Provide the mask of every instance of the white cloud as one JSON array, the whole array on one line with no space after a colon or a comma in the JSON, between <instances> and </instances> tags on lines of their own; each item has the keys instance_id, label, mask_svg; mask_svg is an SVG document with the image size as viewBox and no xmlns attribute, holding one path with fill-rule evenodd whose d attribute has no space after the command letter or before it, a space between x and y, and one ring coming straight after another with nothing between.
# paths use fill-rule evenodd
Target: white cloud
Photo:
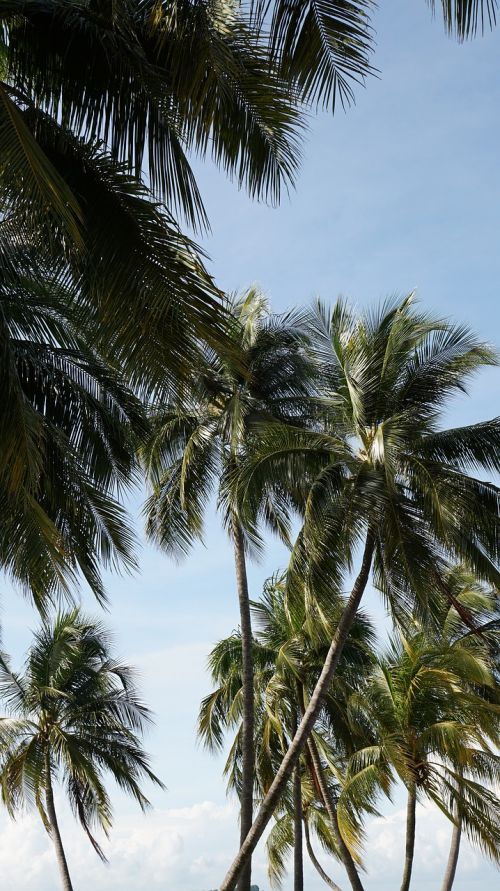
<instances>
[{"instance_id":1,"label":"white cloud","mask_svg":"<svg viewBox=\"0 0 500 891\"><path fill-rule=\"evenodd\" d=\"M109 841L103 844L110 863L104 866L95 855L79 827L61 804L61 828L75 887L104 891L206 891L217 886L231 860L237 845L237 811L233 805L203 801L187 807L155 811L145 816L137 814L120 817ZM57 866L50 842L36 816L32 814L14 824L3 814L0 819L0 872L4 891L55 891L58 886ZM405 814L403 809L369 823L367 835L367 891L382 891L398 887L402 867ZM413 891L425 891L439 886L448 850L451 828L434 806L422 805L418 809L417 845ZM457 891L471 891L483 877L483 887L494 887L495 873L482 863L480 857L464 844L461 856ZM265 857L262 849L257 852L254 863L254 879L263 888L270 888L265 875ZM339 864L329 860L316 846L327 870L344 889L348 887ZM306 871L308 891L322 891L322 884L308 865ZM284 888L291 888L291 875Z\"/></svg>"},{"instance_id":2,"label":"white cloud","mask_svg":"<svg viewBox=\"0 0 500 891\"><path fill-rule=\"evenodd\" d=\"M190 807L153 812L147 815L126 816L118 821L109 841L102 843L110 864L104 866L94 853L80 828L66 809L61 805L61 831L75 887L86 887L96 891L135 891L146 888L155 891L174 888L180 891L196 891L210 888L228 864L237 842L237 814L231 805L217 805L211 802L201 802ZM4 891L55 891L58 879L55 858L50 841L35 813L13 823L3 814L0 823L0 872Z\"/></svg>"}]
</instances>

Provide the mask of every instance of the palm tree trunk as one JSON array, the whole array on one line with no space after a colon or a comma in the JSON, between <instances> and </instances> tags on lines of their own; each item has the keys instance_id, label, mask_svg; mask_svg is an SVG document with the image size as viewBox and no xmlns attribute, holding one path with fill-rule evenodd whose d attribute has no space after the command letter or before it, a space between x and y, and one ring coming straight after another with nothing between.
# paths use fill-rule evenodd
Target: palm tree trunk
<instances>
[{"instance_id":1,"label":"palm tree trunk","mask_svg":"<svg viewBox=\"0 0 500 891\"><path fill-rule=\"evenodd\" d=\"M311 843L308 821L304 820L304 829L307 851L310 859L321 878L333 891L341 891L340 887L329 877L317 859Z\"/></svg>"},{"instance_id":2,"label":"palm tree trunk","mask_svg":"<svg viewBox=\"0 0 500 891\"><path fill-rule=\"evenodd\" d=\"M238 520L233 518L233 540L237 587L239 603L242 650L242 678L243 700L242 729L242 784L240 802L240 845L243 844L252 825L253 813L254 757L254 693L252 639L251 619L243 533ZM239 875L238 891L250 891L251 881L251 855L246 861Z\"/></svg>"},{"instance_id":3,"label":"palm tree trunk","mask_svg":"<svg viewBox=\"0 0 500 891\"><path fill-rule=\"evenodd\" d=\"M63 891L73 891L73 888L60 833L55 809L50 769L50 761L47 755L48 767L47 774L46 803L47 815L49 823L49 833L54 845L62 883Z\"/></svg>"},{"instance_id":4,"label":"palm tree trunk","mask_svg":"<svg viewBox=\"0 0 500 891\"><path fill-rule=\"evenodd\" d=\"M457 866L460 848L462 828L462 821L460 817L458 817L457 822L454 826L453 830L449 856L441 891L451 891L454 882Z\"/></svg>"},{"instance_id":5,"label":"palm tree trunk","mask_svg":"<svg viewBox=\"0 0 500 891\"><path fill-rule=\"evenodd\" d=\"M405 861L401 891L409 891L410 886L413 863L415 843L416 819L416 788L414 782L408 790L406 832Z\"/></svg>"},{"instance_id":6,"label":"palm tree trunk","mask_svg":"<svg viewBox=\"0 0 500 891\"><path fill-rule=\"evenodd\" d=\"M300 764L300 759L294 769L293 784L294 826L294 891L303 891L304 886L303 865L303 850L302 827L303 814L302 805L302 790Z\"/></svg>"},{"instance_id":7,"label":"palm tree trunk","mask_svg":"<svg viewBox=\"0 0 500 891\"><path fill-rule=\"evenodd\" d=\"M308 741L308 747L322 797L330 819L333 834L338 847L340 856L347 873L353 891L364 891L358 871L354 860L341 834L338 822L336 805L332 798L324 775L315 741L311 737Z\"/></svg>"},{"instance_id":8,"label":"palm tree trunk","mask_svg":"<svg viewBox=\"0 0 500 891\"><path fill-rule=\"evenodd\" d=\"M321 673L298 729L267 793L249 832L220 887L220 891L233 891L249 858L254 850L275 810L277 804L304 747L318 715L323 697L326 694L354 620L368 581L374 549L374 535L370 529L367 533L360 571L355 581L352 591L333 638Z\"/></svg>"}]
</instances>

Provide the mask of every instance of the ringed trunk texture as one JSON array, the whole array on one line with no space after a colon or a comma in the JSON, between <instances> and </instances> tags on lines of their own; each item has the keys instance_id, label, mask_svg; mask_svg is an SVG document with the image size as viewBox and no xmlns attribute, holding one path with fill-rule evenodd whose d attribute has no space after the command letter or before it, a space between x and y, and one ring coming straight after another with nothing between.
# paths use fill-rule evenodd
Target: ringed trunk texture
<instances>
[{"instance_id":1,"label":"ringed trunk texture","mask_svg":"<svg viewBox=\"0 0 500 891\"><path fill-rule=\"evenodd\" d=\"M308 821L304 820L304 829L307 852L312 863L322 880L334 891L342 891L338 885L329 877L317 859L311 843Z\"/></svg>"},{"instance_id":2,"label":"ringed trunk texture","mask_svg":"<svg viewBox=\"0 0 500 891\"><path fill-rule=\"evenodd\" d=\"M242 789L240 801L240 845L243 844L252 825L253 813L254 757L254 687L251 619L243 533L239 522L235 519L233 523L233 539L236 576L239 605L242 648L242 677L243 699L242 734ZM251 881L251 855L246 861L239 875L238 891L250 891Z\"/></svg>"},{"instance_id":3,"label":"ringed trunk texture","mask_svg":"<svg viewBox=\"0 0 500 891\"><path fill-rule=\"evenodd\" d=\"M442 891L452 891L454 881L456 872L459 855L462 829L462 819L459 817L456 824L453 829L452 837L448 861L442 887Z\"/></svg>"},{"instance_id":4,"label":"ringed trunk texture","mask_svg":"<svg viewBox=\"0 0 500 891\"><path fill-rule=\"evenodd\" d=\"M293 784L294 826L294 891L303 891L304 887L303 862L303 849L302 826L303 815L302 804L302 790L300 764L300 759L294 769Z\"/></svg>"},{"instance_id":5,"label":"ringed trunk texture","mask_svg":"<svg viewBox=\"0 0 500 891\"><path fill-rule=\"evenodd\" d=\"M409 891L411 879L413 863L415 843L416 817L416 786L413 784L408 791L406 830L405 861L402 883L401 886L401 891Z\"/></svg>"},{"instance_id":6,"label":"ringed trunk texture","mask_svg":"<svg viewBox=\"0 0 500 891\"><path fill-rule=\"evenodd\" d=\"M325 778L316 744L312 737L308 741L308 747L322 798L328 813L332 827L332 831L338 847L342 862L344 866L353 891L364 891L358 871L354 860L341 834L338 822L336 803L333 801Z\"/></svg>"},{"instance_id":7,"label":"ringed trunk texture","mask_svg":"<svg viewBox=\"0 0 500 891\"><path fill-rule=\"evenodd\" d=\"M267 793L249 832L220 887L220 891L233 891L249 858L253 852L275 810L277 804L305 745L318 715L323 697L327 691L353 623L369 577L374 548L374 534L369 530L367 534L360 570L353 587L352 591L333 638L321 673L298 729Z\"/></svg>"},{"instance_id":8,"label":"ringed trunk texture","mask_svg":"<svg viewBox=\"0 0 500 891\"><path fill-rule=\"evenodd\" d=\"M46 806L47 813L50 829L49 833L54 845L62 883L63 891L73 891L71 879L59 829L54 802L53 792L49 767L47 773Z\"/></svg>"}]
</instances>

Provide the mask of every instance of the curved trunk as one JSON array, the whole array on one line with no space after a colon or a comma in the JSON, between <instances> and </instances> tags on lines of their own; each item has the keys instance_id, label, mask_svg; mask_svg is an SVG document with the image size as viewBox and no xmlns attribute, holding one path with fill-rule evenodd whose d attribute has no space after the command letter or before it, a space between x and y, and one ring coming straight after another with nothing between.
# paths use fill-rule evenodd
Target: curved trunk
<instances>
[{"instance_id":1,"label":"curved trunk","mask_svg":"<svg viewBox=\"0 0 500 891\"><path fill-rule=\"evenodd\" d=\"M327 691L347 639L368 581L374 549L374 537L372 532L368 531L365 544L361 566L345 609L333 638L321 673L298 729L267 793L249 832L220 887L220 891L232 891L273 814L277 804L305 745L318 715L323 697Z\"/></svg>"},{"instance_id":2,"label":"curved trunk","mask_svg":"<svg viewBox=\"0 0 500 891\"><path fill-rule=\"evenodd\" d=\"M402 883L401 884L401 891L409 891L411 879L413 863L415 843L416 817L416 787L412 783L408 791L406 830L405 861Z\"/></svg>"},{"instance_id":3,"label":"curved trunk","mask_svg":"<svg viewBox=\"0 0 500 891\"><path fill-rule=\"evenodd\" d=\"M308 747L321 794L330 819L333 834L338 847L340 856L347 873L353 891L364 891L358 871L354 860L341 834L338 822L336 805L332 798L325 778L316 744L311 737L308 742Z\"/></svg>"},{"instance_id":4,"label":"curved trunk","mask_svg":"<svg viewBox=\"0 0 500 891\"><path fill-rule=\"evenodd\" d=\"M302 827L303 812L302 811L302 790L300 766L300 760L295 767L293 781L294 828L294 891L303 891L304 886L303 867L303 850Z\"/></svg>"},{"instance_id":5,"label":"curved trunk","mask_svg":"<svg viewBox=\"0 0 500 891\"><path fill-rule=\"evenodd\" d=\"M253 813L254 757L254 693L251 619L243 533L239 521L233 519L233 543L237 586L239 605L242 648L242 678L243 700L242 729L242 788L240 800L240 844L242 845L252 825ZM245 863L239 876L238 891L250 891L251 881L251 856Z\"/></svg>"},{"instance_id":6,"label":"curved trunk","mask_svg":"<svg viewBox=\"0 0 500 891\"><path fill-rule=\"evenodd\" d=\"M459 817L456 825L454 825L448 861L441 891L451 891L454 882L459 855L462 829L462 819Z\"/></svg>"},{"instance_id":7,"label":"curved trunk","mask_svg":"<svg viewBox=\"0 0 500 891\"><path fill-rule=\"evenodd\" d=\"M310 859L316 870L324 882L334 891L341 891L340 887L329 877L317 859L311 843L308 823L306 819L304 822L304 831L307 851Z\"/></svg>"},{"instance_id":8,"label":"curved trunk","mask_svg":"<svg viewBox=\"0 0 500 891\"><path fill-rule=\"evenodd\" d=\"M62 883L63 891L73 891L70 875L60 833L55 809L50 769L50 763L47 772L46 803L46 808L49 825L49 833L54 845Z\"/></svg>"}]
</instances>

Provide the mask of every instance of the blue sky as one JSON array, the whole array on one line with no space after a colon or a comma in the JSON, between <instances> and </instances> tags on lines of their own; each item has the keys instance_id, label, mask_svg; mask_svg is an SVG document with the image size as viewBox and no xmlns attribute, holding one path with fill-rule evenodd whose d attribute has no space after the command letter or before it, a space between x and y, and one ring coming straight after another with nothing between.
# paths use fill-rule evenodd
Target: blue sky
<instances>
[{"instance_id":1,"label":"blue sky","mask_svg":"<svg viewBox=\"0 0 500 891\"><path fill-rule=\"evenodd\" d=\"M256 282L268 293L275 311L309 302L318 295L330 302L342 293L361 305L414 288L427 308L468 323L484 338L500 344L498 325L500 318L500 176L498 159L500 90L500 31L462 46L445 37L440 21L433 22L425 0L384 0L375 20L378 45L374 61L381 74L357 92L357 105L347 113L312 118L297 187L278 209L252 203L209 164L195 163L213 231L203 242L219 285L232 291ZM238 625L231 552L214 514L209 515L205 548L197 547L189 560L178 566L146 545L140 552L141 572L133 578L109 578L110 615L120 652L140 667L145 693L158 719L148 741L158 771L168 786L167 794L153 793L155 812L145 819L116 794L117 818L107 869L99 863L66 815L62 825L78 888L93 885L95 891L154 889L197 891L216 887L236 845L234 803L226 805L220 763L195 745L194 730L199 699L210 689L203 665L213 643ZM53 855L42 832L31 816L11 827L1 814L0 868L6 891L52 891L55 882ZM402 849L402 798L369 827L367 891L398 887ZM422 809L419 818L421 841L413 891L438 889L450 830L434 812ZM4 580L1 611L4 647L18 657L27 644L37 618ZM454 402L448 420L452 423L467 423L498 414L499 372L489 371L471 387L470 399ZM498 873L465 848L455 889L462 891L498 887ZM286 560L278 544L270 542L263 564L250 569L252 596L258 596L263 579ZM255 880L268 890L263 852L256 857ZM381 627L385 616L373 592L367 606ZM139 530L140 493L129 500ZM309 873L307 891L319 891L320 883ZM330 865L333 876L346 887L339 867Z\"/></svg>"}]
</instances>

